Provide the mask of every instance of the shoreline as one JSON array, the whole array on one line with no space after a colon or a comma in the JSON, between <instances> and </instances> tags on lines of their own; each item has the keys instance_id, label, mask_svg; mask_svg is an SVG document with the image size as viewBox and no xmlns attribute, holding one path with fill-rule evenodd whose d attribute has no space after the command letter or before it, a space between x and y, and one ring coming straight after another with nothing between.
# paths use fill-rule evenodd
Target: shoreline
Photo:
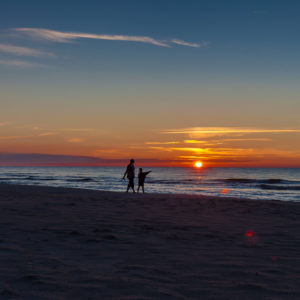
<instances>
[{"instance_id":1,"label":"shoreline","mask_svg":"<svg viewBox=\"0 0 300 300\"><path fill-rule=\"evenodd\" d=\"M142 192L137 193L132 193L132 191L127 192L125 191L114 191L100 190L89 188L79 188L73 187L53 186L42 185L26 184L20 184L0 183L0 187L22 187L26 188L27 187L30 189L37 188L53 190L63 190L72 192L73 191L77 191L81 193L88 192L93 192L101 194L106 194L106 193L110 194L123 195L135 195L139 197L140 195L144 195L145 197L150 196L156 198L161 198L162 196L166 198L195 198L199 200L224 200L247 201L270 202L276 201L274 202L293 203L299 203L300 205L300 200L298 201L274 199L271 200L263 199L260 200L256 199L226 196L216 196L196 194L174 193L155 193L147 192L143 194Z\"/></svg>"},{"instance_id":2,"label":"shoreline","mask_svg":"<svg viewBox=\"0 0 300 300\"><path fill-rule=\"evenodd\" d=\"M259 200L191 195L155 194L137 194L39 186L0 184L0 299L181 299L300 299L300 219L300 203L275 200Z\"/></svg>"},{"instance_id":3,"label":"shoreline","mask_svg":"<svg viewBox=\"0 0 300 300\"><path fill-rule=\"evenodd\" d=\"M174 170L167 168L162 168L162 171L154 170L146 180L145 191L153 193L162 193L166 194L171 193L190 195L205 195L219 197L258 199L288 201L299 201L300 178L300 174L296 169L276 170L271 171L259 168L255 171L238 168L238 170L230 168L230 170L222 168L207 170L196 170L192 168L185 170L177 168ZM69 168L61 170L57 168L50 169L44 168L7 169L7 168L2 171L2 183L10 184L31 185L39 186L44 185L56 187L69 187L86 189L90 190L117 191L125 191L128 183L127 180L122 180L124 169L113 170L112 168L104 168L97 170L90 168L76 168L73 170Z\"/></svg>"}]
</instances>

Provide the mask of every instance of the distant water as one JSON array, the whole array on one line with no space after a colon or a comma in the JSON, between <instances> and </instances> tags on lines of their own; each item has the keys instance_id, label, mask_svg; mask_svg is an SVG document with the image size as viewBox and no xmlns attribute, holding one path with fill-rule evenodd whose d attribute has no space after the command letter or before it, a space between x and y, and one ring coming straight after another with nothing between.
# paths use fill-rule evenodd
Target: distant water
<instances>
[{"instance_id":1,"label":"distant water","mask_svg":"<svg viewBox=\"0 0 300 300\"><path fill-rule=\"evenodd\" d=\"M146 192L153 193L174 193L195 194L238 197L254 199L260 199L290 201L300 201L300 168L204 168L199 170L191 168L151 168L152 171L146 179L145 188ZM58 187L72 187L79 188L112 191L125 191L127 184L127 180L121 180L121 179L126 168L114 167L0 167L0 183L24 184L29 185L40 185ZM143 170L149 170L149 167Z\"/></svg>"}]
</instances>

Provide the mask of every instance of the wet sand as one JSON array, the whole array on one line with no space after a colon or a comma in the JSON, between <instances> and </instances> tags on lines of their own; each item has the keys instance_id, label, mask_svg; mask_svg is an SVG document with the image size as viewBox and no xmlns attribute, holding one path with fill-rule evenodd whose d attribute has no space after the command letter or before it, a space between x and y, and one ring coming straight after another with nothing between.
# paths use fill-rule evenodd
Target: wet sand
<instances>
[{"instance_id":1,"label":"wet sand","mask_svg":"<svg viewBox=\"0 0 300 300\"><path fill-rule=\"evenodd\" d=\"M252 200L201 196L150 194L132 194L45 187L8 185L0 184L0 299L7 299L252 299L300 299L300 203L273 201L256 201Z\"/></svg>"}]
</instances>

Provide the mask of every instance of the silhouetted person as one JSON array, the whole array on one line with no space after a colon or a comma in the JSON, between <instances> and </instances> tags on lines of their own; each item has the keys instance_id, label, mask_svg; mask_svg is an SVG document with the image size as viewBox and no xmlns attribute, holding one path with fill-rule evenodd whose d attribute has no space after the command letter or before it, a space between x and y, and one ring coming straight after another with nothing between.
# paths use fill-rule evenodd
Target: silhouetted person
<instances>
[{"instance_id":1,"label":"silhouetted person","mask_svg":"<svg viewBox=\"0 0 300 300\"><path fill-rule=\"evenodd\" d=\"M131 159L129 164L128 165L124 174L123 178L124 180L126 175L127 175L128 181L127 191L125 192L128 192L131 187L133 191L135 194L134 185L135 170L134 163L135 163L134 159Z\"/></svg>"},{"instance_id":2,"label":"silhouetted person","mask_svg":"<svg viewBox=\"0 0 300 300\"><path fill-rule=\"evenodd\" d=\"M153 171L143 172L142 168L139 168L138 181L138 186L137 191L138 193L141 186L144 194L144 184L146 176L151 172Z\"/></svg>"}]
</instances>

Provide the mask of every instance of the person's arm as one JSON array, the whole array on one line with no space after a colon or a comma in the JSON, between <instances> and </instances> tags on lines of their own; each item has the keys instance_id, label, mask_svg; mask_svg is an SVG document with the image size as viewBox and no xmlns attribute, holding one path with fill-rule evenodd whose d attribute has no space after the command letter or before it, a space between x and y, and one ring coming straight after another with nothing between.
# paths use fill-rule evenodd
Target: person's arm
<instances>
[{"instance_id":1,"label":"person's arm","mask_svg":"<svg viewBox=\"0 0 300 300\"><path fill-rule=\"evenodd\" d=\"M125 179L125 177L128 171L128 168L126 168L126 170L124 174L122 179Z\"/></svg>"},{"instance_id":2,"label":"person's arm","mask_svg":"<svg viewBox=\"0 0 300 300\"><path fill-rule=\"evenodd\" d=\"M147 172L145 172L145 175L147 175L152 172L151 170Z\"/></svg>"}]
</instances>

